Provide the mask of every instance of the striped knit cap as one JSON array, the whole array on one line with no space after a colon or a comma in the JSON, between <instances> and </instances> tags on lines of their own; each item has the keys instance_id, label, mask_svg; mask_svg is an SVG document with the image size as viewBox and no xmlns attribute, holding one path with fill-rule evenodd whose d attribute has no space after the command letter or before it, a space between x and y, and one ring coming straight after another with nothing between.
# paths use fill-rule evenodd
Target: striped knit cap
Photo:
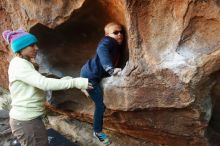
<instances>
[{"instance_id":1,"label":"striped knit cap","mask_svg":"<svg viewBox=\"0 0 220 146\"><path fill-rule=\"evenodd\" d=\"M2 33L2 35L5 41L9 44L10 44L10 46L13 52L16 53L29 46L33 44L36 44L37 42L37 38L33 35L21 29L19 29L15 31L7 30Z\"/></svg>"}]
</instances>

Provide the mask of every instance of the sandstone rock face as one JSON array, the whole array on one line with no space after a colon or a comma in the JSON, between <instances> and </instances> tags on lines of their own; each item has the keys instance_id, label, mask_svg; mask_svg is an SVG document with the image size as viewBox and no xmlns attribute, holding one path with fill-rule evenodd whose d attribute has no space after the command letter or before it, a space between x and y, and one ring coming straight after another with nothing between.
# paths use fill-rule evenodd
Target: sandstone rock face
<instances>
[{"instance_id":1,"label":"sandstone rock face","mask_svg":"<svg viewBox=\"0 0 220 146\"><path fill-rule=\"evenodd\" d=\"M69 118L65 116L50 116L48 117L51 127L62 132L61 134L62 134L70 138L73 138L72 141L76 141L81 143L84 146L103 146L103 144L102 144L95 139L91 138L93 137L92 132L92 125L89 124L84 122L80 122L77 120L71 120L71 122L67 122L71 119L67 119ZM158 146L157 144L152 144L152 143L141 140L136 139L128 136L116 133L114 133L110 131L106 131L111 137L112 142L111 145L114 146Z\"/></svg>"},{"instance_id":2,"label":"sandstone rock face","mask_svg":"<svg viewBox=\"0 0 220 146\"><path fill-rule=\"evenodd\" d=\"M7 49L6 45L1 37L0 42L0 56L1 60L0 65L0 70L1 74L0 75L1 86L5 88L8 88L8 80L7 71L9 60L10 53L9 49ZM9 27L10 27L11 23L10 18L7 12L6 13L3 7L3 3L1 0L0 5L1 3L0 8L0 26L1 24L0 31L2 32Z\"/></svg>"},{"instance_id":3,"label":"sandstone rock face","mask_svg":"<svg viewBox=\"0 0 220 146\"><path fill-rule=\"evenodd\" d=\"M104 120L106 128L122 133L156 143L172 146L187 146L210 145L207 136L207 130L209 126L218 131L219 113L218 104L220 91L219 86L220 52L220 5L219 0L188 0L180 1L162 0L158 1L148 0L110 0L97 1L83 0L40 1L32 0L5 1L0 0L0 12L1 24L0 29L23 27L36 35L39 39L39 43L40 51L38 55L38 60L40 64L40 71L46 73L52 73L60 77L67 75L74 76L79 76L80 68L95 52L97 44L103 35L103 28L106 23L110 21L115 21L124 25L126 32L126 38L125 49L123 50L122 63L123 71L121 75L107 78L103 80L102 84L104 89L105 98L104 99L107 109ZM72 111L72 116L87 122L92 122L92 118L94 107L92 101L83 96L78 90L68 90L53 93L61 109ZM0 62L1 80L1 86L7 88L7 71L8 59L12 56L8 47L1 40L0 45L0 56L2 61Z\"/></svg>"}]
</instances>

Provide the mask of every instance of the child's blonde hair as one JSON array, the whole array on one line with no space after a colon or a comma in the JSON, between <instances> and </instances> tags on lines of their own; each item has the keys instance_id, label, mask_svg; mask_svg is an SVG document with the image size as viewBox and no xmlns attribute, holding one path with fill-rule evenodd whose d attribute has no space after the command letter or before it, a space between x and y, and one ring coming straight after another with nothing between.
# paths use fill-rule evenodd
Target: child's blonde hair
<instances>
[{"instance_id":1,"label":"child's blonde hair","mask_svg":"<svg viewBox=\"0 0 220 146\"><path fill-rule=\"evenodd\" d=\"M109 29L114 26L117 26L122 27L122 25L118 23L114 22L111 22L107 24L107 26L106 24L104 28L105 34L105 35L109 33Z\"/></svg>"}]
</instances>

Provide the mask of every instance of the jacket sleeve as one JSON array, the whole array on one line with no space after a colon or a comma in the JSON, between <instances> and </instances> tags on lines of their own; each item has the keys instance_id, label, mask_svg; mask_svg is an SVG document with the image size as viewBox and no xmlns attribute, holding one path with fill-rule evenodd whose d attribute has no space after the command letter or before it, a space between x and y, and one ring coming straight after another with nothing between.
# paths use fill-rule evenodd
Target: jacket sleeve
<instances>
[{"instance_id":1,"label":"jacket sleeve","mask_svg":"<svg viewBox=\"0 0 220 146\"><path fill-rule=\"evenodd\" d=\"M101 64L105 71L109 73L111 75L113 74L114 70L113 64L111 58L109 51L111 42L109 41L111 40L107 39L104 38L99 44L97 50L97 54L100 60Z\"/></svg>"},{"instance_id":2,"label":"jacket sleeve","mask_svg":"<svg viewBox=\"0 0 220 146\"><path fill-rule=\"evenodd\" d=\"M18 80L35 87L44 90L59 90L73 88L83 89L87 89L88 85L88 79L86 78L74 78L66 80L58 79L48 78L42 75L37 71L34 68L31 64L19 63L21 64L16 64L16 66L14 66L13 73L12 73L15 79L13 80Z\"/></svg>"}]
</instances>

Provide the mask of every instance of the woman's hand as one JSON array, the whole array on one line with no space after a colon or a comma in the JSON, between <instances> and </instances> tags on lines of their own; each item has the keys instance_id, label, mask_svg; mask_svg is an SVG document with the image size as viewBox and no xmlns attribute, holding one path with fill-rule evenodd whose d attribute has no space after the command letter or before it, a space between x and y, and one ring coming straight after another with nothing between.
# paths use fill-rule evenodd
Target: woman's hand
<instances>
[{"instance_id":1,"label":"woman's hand","mask_svg":"<svg viewBox=\"0 0 220 146\"><path fill-rule=\"evenodd\" d=\"M91 83L88 83L88 87L85 91L85 89L81 89L81 90L87 97L91 97L90 96L88 92L88 90L94 89L93 88L93 87Z\"/></svg>"},{"instance_id":2,"label":"woman's hand","mask_svg":"<svg viewBox=\"0 0 220 146\"><path fill-rule=\"evenodd\" d=\"M93 87L91 83L88 83L88 87L87 90L89 90L93 89Z\"/></svg>"}]
</instances>

